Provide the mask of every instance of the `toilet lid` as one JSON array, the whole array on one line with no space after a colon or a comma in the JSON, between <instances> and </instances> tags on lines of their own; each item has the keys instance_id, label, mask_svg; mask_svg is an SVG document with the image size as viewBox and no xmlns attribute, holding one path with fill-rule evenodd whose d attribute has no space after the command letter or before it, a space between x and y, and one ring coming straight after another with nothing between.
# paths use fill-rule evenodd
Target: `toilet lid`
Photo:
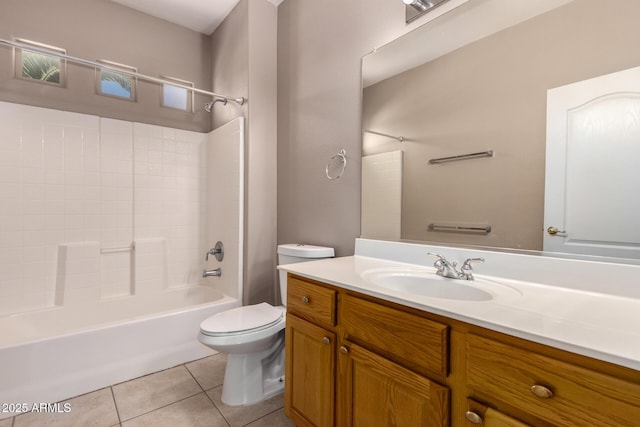
<instances>
[{"instance_id":1,"label":"toilet lid","mask_svg":"<svg viewBox=\"0 0 640 427\"><path fill-rule=\"evenodd\" d=\"M208 318L201 323L200 328L203 333L209 335L214 335L236 333L256 329L261 329L269 326L281 320L284 315L284 310L281 308L277 308L267 303L258 304L234 308L214 315Z\"/></svg>"}]
</instances>

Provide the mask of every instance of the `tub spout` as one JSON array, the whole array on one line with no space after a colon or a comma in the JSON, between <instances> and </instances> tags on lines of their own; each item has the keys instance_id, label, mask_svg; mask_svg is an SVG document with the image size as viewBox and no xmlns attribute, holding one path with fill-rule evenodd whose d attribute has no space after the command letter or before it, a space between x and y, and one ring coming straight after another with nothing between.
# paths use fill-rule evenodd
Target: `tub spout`
<instances>
[{"instance_id":1,"label":"tub spout","mask_svg":"<svg viewBox=\"0 0 640 427\"><path fill-rule=\"evenodd\" d=\"M222 273L221 272L221 268L215 268L217 269L209 270L204 270L202 276L204 278L211 276L216 276L220 277Z\"/></svg>"}]
</instances>

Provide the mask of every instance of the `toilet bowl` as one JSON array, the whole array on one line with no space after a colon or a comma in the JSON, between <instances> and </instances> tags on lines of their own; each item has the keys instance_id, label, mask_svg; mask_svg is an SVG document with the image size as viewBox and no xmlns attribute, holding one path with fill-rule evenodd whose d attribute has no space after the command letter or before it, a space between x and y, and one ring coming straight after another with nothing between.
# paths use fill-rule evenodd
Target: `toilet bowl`
<instances>
[{"instance_id":1,"label":"toilet bowl","mask_svg":"<svg viewBox=\"0 0 640 427\"><path fill-rule=\"evenodd\" d=\"M247 405L259 402L282 392L284 387L284 334L286 315L286 274L280 276L280 287L283 306L273 306L267 303L263 303L239 307L216 314L206 319L201 323L198 338L201 343L213 349L228 355L222 392L222 401L229 406ZM333 248L309 245L290 244L278 246L278 254L279 264L287 264L331 257L335 256Z\"/></svg>"}]
</instances>

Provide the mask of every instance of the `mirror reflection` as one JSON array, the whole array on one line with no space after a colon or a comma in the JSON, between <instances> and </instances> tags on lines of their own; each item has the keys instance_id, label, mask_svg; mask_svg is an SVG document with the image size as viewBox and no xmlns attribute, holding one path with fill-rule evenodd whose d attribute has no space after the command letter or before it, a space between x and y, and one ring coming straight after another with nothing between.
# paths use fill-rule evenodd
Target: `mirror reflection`
<instances>
[{"instance_id":1,"label":"mirror reflection","mask_svg":"<svg viewBox=\"0 0 640 427\"><path fill-rule=\"evenodd\" d=\"M640 35L640 2L632 0L614 0L604 6L600 0L513 1L479 0L466 3L363 58L363 103L362 108L363 150L362 237L542 251L547 226L544 222L545 196L545 154L547 125L547 90L640 65L640 50L636 48ZM475 156L462 160L435 162L431 160L491 151L491 156Z\"/></svg>"}]
</instances>

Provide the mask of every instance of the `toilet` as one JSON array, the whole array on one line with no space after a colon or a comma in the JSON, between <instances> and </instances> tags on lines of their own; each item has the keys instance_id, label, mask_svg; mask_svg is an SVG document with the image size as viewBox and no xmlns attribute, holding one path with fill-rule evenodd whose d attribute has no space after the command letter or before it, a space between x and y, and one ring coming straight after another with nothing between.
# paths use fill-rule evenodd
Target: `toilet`
<instances>
[{"instance_id":1,"label":"toilet","mask_svg":"<svg viewBox=\"0 0 640 427\"><path fill-rule=\"evenodd\" d=\"M222 392L222 402L231 406L247 405L259 402L282 392L284 385L284 333L286 314L286 295L287 289L286 272L280 270L280 286L282 305L275 307L267 303L263 303L235 308L214 315L204 320L200 325L198 340L203 344L217 351L228 354ZM333 257L335 249L321 246L295 244L278 245L278 264L281 265Z\"/></svg>"}]
</instances>

